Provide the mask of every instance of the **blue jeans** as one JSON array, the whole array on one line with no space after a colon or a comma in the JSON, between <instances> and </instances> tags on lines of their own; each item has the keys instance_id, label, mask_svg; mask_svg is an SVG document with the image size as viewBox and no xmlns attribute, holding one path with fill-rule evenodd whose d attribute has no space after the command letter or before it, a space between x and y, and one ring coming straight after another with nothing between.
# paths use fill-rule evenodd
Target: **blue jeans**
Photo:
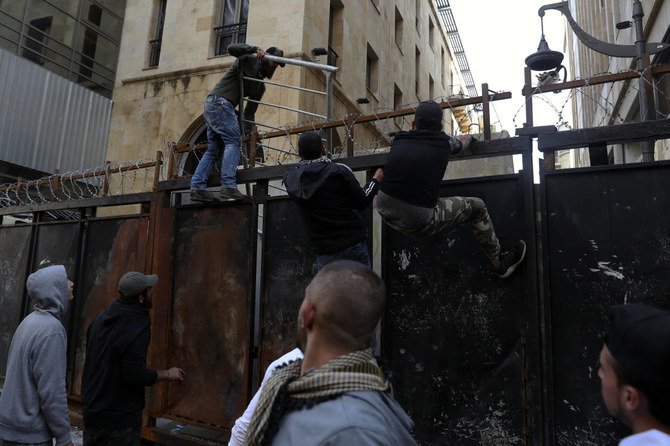
<instances>
[{"instance_id":1,"label":"blue jeans","mask_svg":"<svg viewBox=\"0 0 670 446\"><path fill-rule=\"evenodd\" d=\"M232 104L222 97L210 95L206 100L204 107L204 116L207 126L207 134L208 146L191 180L191 188L202 190L206 188L209 175L219 156L223 152L221 164L221 187L236 188L236 173L240 155L240 149L241 145L239 124Z\"/></svg>"},{"instance_id":2,"label":"blue jeans","mask_svg":"<svg viewBox=\"0 0 670 446\"><path fill-rule=\"evenodd\" d=\"M367 244L363 241L337 252L321 255L316 255L316 265L317 271L324 267L327 264L337 260L352 260L363 264L370 269L371 265Z\"/></svg>"}]
</instances>

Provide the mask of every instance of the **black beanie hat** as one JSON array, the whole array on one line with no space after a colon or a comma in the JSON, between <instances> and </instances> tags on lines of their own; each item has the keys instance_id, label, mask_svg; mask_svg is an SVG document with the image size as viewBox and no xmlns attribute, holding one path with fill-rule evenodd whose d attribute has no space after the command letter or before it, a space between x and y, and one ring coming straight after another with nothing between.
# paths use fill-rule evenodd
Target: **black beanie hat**
<instances>
[{"instance_id":1,"label":"black beanie hat","mask_svg":"<svg viewBox=\"0 0 670 446\"><path fill-rule=\"evenodd\" d=\"M639 303L613 306L610 311L610 327L605 339L605 344L614 358L624 370L628 372L633 383L641 385L644 390L670 390L670 311L661 308Z\"/></svg>"},{"instance_id":2,"label":"black beanie hat","mask_svg":"<svg viewBox=\"0 0 670 446\"><path fill-rule=\"evenodd\" d=\"M443 110L437 102L430 100L421 102L417 107L415 112L414 119L417 129L430 130L440 130L442 126Z\"/></svg>"},{"instance_id":3,"label":"black beanie hat","mask_svg":"<svg viewBox=\"0 0 670 446\"><path fill-rule=\"evenodd\" d=\"M320 157L322 152L323 146L321 135L315 131L308 131L301 134L298 140L298 152L302 159L316 159Z\"/></svg>"}]
</instances>

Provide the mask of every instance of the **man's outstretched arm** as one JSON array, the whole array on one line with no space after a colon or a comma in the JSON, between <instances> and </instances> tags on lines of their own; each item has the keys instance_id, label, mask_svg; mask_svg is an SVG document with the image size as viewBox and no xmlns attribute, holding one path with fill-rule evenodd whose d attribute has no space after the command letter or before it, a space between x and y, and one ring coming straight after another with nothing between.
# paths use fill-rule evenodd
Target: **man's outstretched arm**
<instances>
[{"instance_id":1,"label":"man's outstretched arm","mask_svg":"<svg viewBox=\"0 0 670 446\"><path fill-rule=\"evenodd\" d=\"M368 207L379 190L379 184L383 178L383 168L378 168L370 181L362 188L360 186L355 176L351 173L348 186L349 188L349 195L352 201L352 206L356 209L362 210Z\"/></svg>"}]
</instances>

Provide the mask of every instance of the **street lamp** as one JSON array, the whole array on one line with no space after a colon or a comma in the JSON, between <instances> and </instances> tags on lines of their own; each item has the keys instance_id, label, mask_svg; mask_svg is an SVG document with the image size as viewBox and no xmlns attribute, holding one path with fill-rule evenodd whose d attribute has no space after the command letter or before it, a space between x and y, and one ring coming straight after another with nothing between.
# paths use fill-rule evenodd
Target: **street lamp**
<instances>
[{"instance_id":1,"label":"street lamp","mask_svg":"<svg viewBox=\"0 0 670 446\"><path fill-rule=\"evenodd\" d=\"M641 72L639 94L640 121L649 121L655 119L655 109L652 79L650 71L650 55L661 52L670 46L664 43L646 43L642 21L644 14L640 0L635 0L633 6L633 17L636 34L635 45L627 45L613 44L599 40L588 34L576 23L569 10L569 5L567 1L545 5L539 8L538 13L541 19L542 33L538 51L525 59L526 65L533 71L558 70L563 59L563 54L559 52L550 50L544 36L543 25L543 19L546 10L557 10L565 16L571 28L580 41L586 46L599 53L614 57L637 58L637 69ZM653 145L652 141L643 141L642 146L642 161L654 161Z\"/></svg>"}]
</instances>

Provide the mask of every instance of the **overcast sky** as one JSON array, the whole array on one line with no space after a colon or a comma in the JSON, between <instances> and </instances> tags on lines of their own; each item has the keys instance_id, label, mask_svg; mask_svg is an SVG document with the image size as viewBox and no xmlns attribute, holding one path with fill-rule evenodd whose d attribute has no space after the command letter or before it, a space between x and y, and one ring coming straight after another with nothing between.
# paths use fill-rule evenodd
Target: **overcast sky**
<instances>
[{"instance_id":1,"label":"overcast sky","mask_svg":"<svg viewBox=\"0 0 670 446\"><path fill-rule=\"evenodd\" d=\"M491 116L492 123L501 120L497 127L508 130L513 137L515 127L522 127L525 120L524 100L521 92L524 81L524 61L527 56L537 51L541 33L540 19L537 13L540 6L553 2L550 0L516 0L512 1L496 0L451 0L450 3L479 95L481 83L487 82L490 90L512 92L512 99L492 103ZM557 11L547 11L544 20L545 36L551 50L564 52L566 19ZM542 99L534 99L534 125L549 125L558 123L558 113ZM558 94L550 93L542 96L559 109L563 106L568 93ZM565 108L564 115L566 119L570 119L569 103ZM567 57L563 64L567 64Z\"/></svg>"},{"instance_id":2,"label":"overcast sky","mask_svg":"<svg viewBox=\"0 0 670 446\"><path fill-rule=\"evenodd\" d=\"M491 102L491 121L499 131L505 129L513 138L516 128L521 128L526 120L523 94L525 58L536 51L540 40L541 28L538 10L542 5L552 3L557 0L450 0L451 7L474 79L479 94L481 94L481 84L487 82L490 90L512 92L512 99ZM567 101L568 91L558 94L552 93L536 96L533 102L535 126L546 125L559 125L559 111L563 108L562 118L571 124L571 104ZM565 52L565 35L567 24L565 18L560 12L551 10L546 12L544 19L544 27L545 37L551 50ZM537 160L543 155L535 149L533 156L536 183L538 180ZM514 156L516 171L521 168L521 156ZM563 62L567 67L567 54Z\"/></svg>"}]
</instances>

